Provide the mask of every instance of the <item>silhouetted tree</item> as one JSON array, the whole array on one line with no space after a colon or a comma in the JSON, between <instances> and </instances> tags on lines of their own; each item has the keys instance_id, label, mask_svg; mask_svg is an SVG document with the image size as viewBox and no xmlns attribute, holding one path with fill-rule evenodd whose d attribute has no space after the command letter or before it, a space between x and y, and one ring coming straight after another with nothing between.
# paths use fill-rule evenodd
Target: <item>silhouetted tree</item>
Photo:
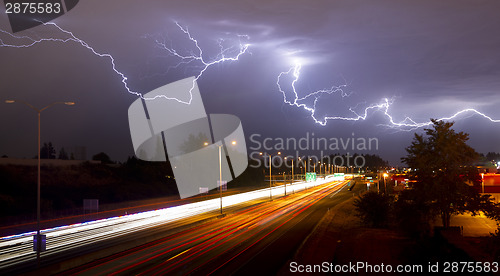
<instances>
[{"instance_id":1,"label":"silhouetted tree","mask_svg":"<svg viewBox=\"0 0 500 276\"><path fill-rule=\"evenodd\" d=\"M59 159L66 160L70 159L68 157L68 155L64 148L61 148L59 152L58 160Z\"/></svg>"},{"instance_id":2,"label":"silhouetted tree","mask_svg":"<svg viewBox=\"0 0 500 276\"><path fill-rule=\"evenodd\" d=\"M488 161L496 161L496 162L500 161L500 153L492 152L488 152L486 155L487 162Z\"/></svg>"},{"instance_id":3,"label":"silhouetted tree","mask_svg":"<svg viewBox=\"0 0 500 276\"><path fill-rule=\"evenodd\" d=\"M364 157L365 161L365 167L376 168L381 168L388 167L389 165L388 161L384 160L379 156L374 154L375 155L366 154L361 155Z\"/></svg>"},{"instance_id":4,"label":"silhouetted tree","mask_svg":"<svg viewBox=\"0 0 500 276\"><path fill-rule=\"evenodd\" d=\"M347 160L350 166L363 165L363 167L376 168L384 168L389 166L388 161L384 160L379 156L374 154L375 155L367 154L360 154L354 153L353 155L349 155L349 157L345 154L339 155L341 154L334 154L324 158L323 161L334 164L338 166L347 166ZM359 155L362 157L363 162L358 160L356 165L355 161Z\"/></svg>"},{"instance_id":5,"label":"silhouetted tree","mask_svg":"<svg viewBox=\"0 0 500 276\"><path fill-rule=\"evenodd\" d=\"M416 198L418 195L411 190L403 190L398 196L394 204L393 213L395 225L401 230L413 237L420 238L427 236L431 233L431 224L433 217L428 202Z\"/></svg>"},{"instance_id":6,"label":"silhouetted tree","mask_svg":"<svg viewBox=\"0 0 500 276\"><path fill-rule=\"evenodd\" d=\"M56 151L53 146L51 142L47 143L44 143L40 150L40 158L43 159L55 159L56 157Z\"/></svg>"},{"instance_id":7,"label":"silhouetted tree","mask_svg":"<svg viewBox=\"0 0 500 276\"><path fill-rule=\"evenodd\" d=\"M208 142L211 140L205 135L207 134L199 132L197 136L190 134L187 139L180 145L180 149L182 153L186 154L198 149L204 146L204 143Z\"/></svg>"},{"instance_id":8,"label":"silhouetted tree","mask_svg":"<svg viewBox=\"0 0 500 276\"><path fill-rule=\"evenodd\" d=\"M468 182L479 186L480 178L476 168L471 165L479 157L475 150L466 143L469 138L467 133L461 132L457 133L452 128L454 122L447 122L431 119L433 126L429 129L425 129L425 136L416 134L410 146L406 148L408 155L401 160L413 169L413 177L417 181L412 192L415 193L414 199L421 202L416 205L421 206L428 206L432 216L439 215L444 227L449 227L452 214L462 213L466 211L476 211L482 205L477 201L485 201L488 197L480 197L477 190L466 183Z\"/></svg>"},{"instance_id":9,"label":"silhouetted tree","mask_svg":"<svg viewBox=\"0 0 500 276\"><path fill-rule=\"evenodd\" d=\"M354 202L355 207L357 216L361 218L362 221L371 226L378 227L387 226L391 212L391 206L393 202L393 197L388 195L377 193L379 192L370 191L357 198Z\"/></svg>"},{"instance_id":10,"label":"silhouetted tree","mask_svg":"<svg viewBox=\"0 0 500 276\"><path fill-rule=\"evenodd\" d=\"M110 158L106 153L102 152L100 152L92 157L92 160L99 161L101 161L102 164L109 164L113 163Z\"/></svg>"}]
</instances>

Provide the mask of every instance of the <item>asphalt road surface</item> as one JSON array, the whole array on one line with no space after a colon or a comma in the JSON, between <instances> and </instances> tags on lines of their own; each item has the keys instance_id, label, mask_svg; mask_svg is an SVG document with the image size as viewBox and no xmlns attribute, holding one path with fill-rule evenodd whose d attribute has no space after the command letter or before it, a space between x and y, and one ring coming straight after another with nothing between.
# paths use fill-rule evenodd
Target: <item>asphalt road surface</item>
<instances>
[{"instance_id":1,"label":"asphalt road surface","mask_svg":"<svg viewBox=\"0 0 500 276\"><path fill-rule=\"evenodd\" d=\"M184 229L217 218L220 206L220 198L216 198L207 200L150 211L67 225L41 230L47 237L47 251L41 253L41 267L50 274L78 265L141 245L178 232ZM15 274L27 272L36 268L36 259L32 247L33 231L9 236L0 237L0 274ZM248 192L224 196L223 203L225 212L230 213L266 201L269 197L270 189L262 189ZM331 181L322 179L312 183L299 182L287 186L288 194L292 191L299 191L316 186L322 186ZM284 194L284 186L277 186L272 189L273 198L278 198Z\"/></svg>"},{"instance_id":2,"label":"asphalt road surface","mask_svg":"<svg viewBox=\"0 0 500 276\"><path fill-rule=\"evenodd\" d=\"M285 265L328 209L352 197L353 191L347 191L347 181L335 181L282 197L269 201L265 201L230 213L226 216L151 242L86 264L61 273L63 275L189 275L228 275L232 274L245 275L269 275L276 274L283 265Z\"/></svg>"}]
</instances>

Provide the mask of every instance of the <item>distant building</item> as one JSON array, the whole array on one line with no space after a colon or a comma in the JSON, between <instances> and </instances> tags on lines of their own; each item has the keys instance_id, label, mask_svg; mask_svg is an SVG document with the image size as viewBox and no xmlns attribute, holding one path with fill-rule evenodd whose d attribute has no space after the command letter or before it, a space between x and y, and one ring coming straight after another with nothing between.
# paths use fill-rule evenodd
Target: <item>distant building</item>
<instances>
[{"instance_id":1,"label":"distant building","mask_svg":"<svg viewBox=\"0 0 500 276\"><path fill-rule=\"evenodd\" d=\"M497 166L498 165L492 162L483 162L481 163L477 163L476 166L478 169L479 173L497 173L498 171Z\"/></svg>"}]
</instances>

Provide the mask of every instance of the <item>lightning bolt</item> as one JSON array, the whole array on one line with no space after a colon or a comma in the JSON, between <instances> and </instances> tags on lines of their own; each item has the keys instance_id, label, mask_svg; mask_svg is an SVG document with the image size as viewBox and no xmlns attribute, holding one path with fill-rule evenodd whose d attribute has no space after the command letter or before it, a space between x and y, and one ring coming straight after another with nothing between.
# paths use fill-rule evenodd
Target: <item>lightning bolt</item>
<instances>
[{"instance_id":1,"label":"lightning bolt","mask_svg":"<svg viewBox=\"0 0 500 276\"><path fill-rule=\"evenodd\" d=\"M235 47L224 47L223 45L224 39L218 39L218 44L220 52L214 59L207 59L204 54L202 49L199 44L198 40L192 36L187 27L183 27L178 22L174 22L177 26L187 37L192 43L196 49L196 52L191 52L188 54L182 54L171 47L167 46L166 42L158 39L155 40L156 44L162 49L166 51L169 55L178 58L180 61L172 68L176 68L182 65L186 65L195 62L201 63L202 68L193 81L193 84L190 90L191 97L189 103L192 99L192 94L191 92L195 85L195 83L209 67L225 62L238 61L240 57L248 51L250 44L241 42L241 38L249 39L249 36L245 35L237 35L240 39L238 49L234 50ZM226 55L229 52L237 52L235 55L231 56Z\"/></svg>"},{"instance_id":2,"label":"lightning bolt","mask_svg":"<svg viewBox=\"0 0 500 276\"><path fill-rule=\"evenodd\" d=\"M303 97L299 97L297 90L295 86L300 76L301 63L297 63L296 65L285 72L281 72L278 76L276 83L279 90L283 95L284 102L291 106L295 106L304 109L310 113L314 121L319 124L325 126L327 120L326 118L321 121L317 119L315 115L316 109L316 104L321 95L325 94L329 94L339 93L343 97L347 97L351 95L346 93L342 90L347 86L345 85L337 86L333 86L328 89L319 90L311 93ZM293 78L291 85L293 95L291 100L288 99L287 94L280 85L281 77L292 74ZM314 98L313 104L311 107L304 103L308 98Z\"/></svg>"},{"instance_id":3,"label":"lightning bolt","mask_svg":"<svg viewBox=\"0 0 500 276\"><path fill-rule=\"evenodd\" d=\"M231 57L227 54L233 47L226 48L221 45L223 40L219 40L220 52L215 59L207 60L204 56L203 51L198 42L190 33L187 28L182 27L179 23L175 22L179 28L188 38L193 43L197 50L197 54L183 55L179 54L175 49L169 48L157 41L155 42L158 44L170 54L182 60L177 66L197 61L202 63L203 67L194 80L191 88L189 91L189 97L188 101L164 95L158 95L152 98L144 97L142 93L131 90L128 84L128 79L125 74L118 70L113 56L108 53L100 53L86 42L76 36L70 31L64 29L52 22L43 23L44 26L54 26L60 32L69 37L63 38L41 38L37 39L26 36L17 36L0 29L0 33L4 34L11 38L22 42L18 44L10 44L5 42L0 37L0 47L23 48L28 48L44 42L57 42L66 43L71 42L76 43L89 50L96 56L109 59L113 70L121 79L122 84L128 93L138 96L145 100L153 100L159 98L163 98L169 100L174 100L183 104L190 104L192 100L192 90L195 86L195 83L209 67L225 62L234 61L238 61L240 56L246 53L250 44L244 44L240 42L239 46L239 50L237 54ZM250 37L243 35L239 35L238 37L244 37L248 39Z\"/></svg>"},{"instance_id":4,"label":"lightning bolt","mask_svg":"<svg viewBox=\"0 0 500 276\"><path fill-rule=\"evenodd\" d=\"M411 131L431 125L433 122L417 122L408 117L401 121L397 122L389 112L390 107L395 100L385 98L380 101L380 103L372 104L366 107L363 112L359 113L355 111L355 107L349 107L349 111L354 115L349 117L341 116L325 116L321 120L316 117L316 106L321 96L327 94L339 93L343 97L351 96L344 91L345 85L337 86L333 86L329 89L325 89L312 92L303 97L299 97L295 84L299 81L300 75L301 64L297 63L287 71L279 73L276 82L278 89L283 95L283 100L286 104L300 108L309 112L311 117L315 123L326 126L328 121L332 120L355 121L366 120L371 113L379 111L388 119L389 123L383 126L395 129L406 131ZM442 121L448 121L459 117L465 114L478 115L494 123L500 123L500 119L495 119L473 108L468 108L459 111L448 117L443 117L435 120ZM291 74L293 77L291 84L291 92L285 92L281 85L283 77ZM308 98L314 98L312 105L305 102Z\"/></svg>"}]
</instances>

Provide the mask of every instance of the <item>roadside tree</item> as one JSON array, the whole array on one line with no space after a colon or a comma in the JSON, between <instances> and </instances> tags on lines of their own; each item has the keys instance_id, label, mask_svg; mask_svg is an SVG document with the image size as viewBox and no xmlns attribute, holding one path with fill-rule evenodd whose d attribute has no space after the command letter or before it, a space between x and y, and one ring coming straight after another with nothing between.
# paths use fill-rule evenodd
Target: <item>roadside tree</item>
<instances>
[{"instance_id":1,"label":"roadside tree","mask_svg":"<svg viewBox=\"0 0 500 276\"><path fill-rule=\"evenodd\" d=\"M466 211L477 212L484 208L489 202L489 196L480 196L478 190L472 186L480 185L481 178L473 164L479 156L477 152L467 144L469 134L462 132L455 132L452 128L454 122L447 122L431 119L433 128L425 129L425 135L416 134L410 146L406 148L408 155L401 160L412 169L412 176L416 181L412 191L414 194L413 198L417 201L419 206L428 206L432 216L440 216L444 227L449 227L452 215L462 213Z\"/></svg>"}]
</instances>

